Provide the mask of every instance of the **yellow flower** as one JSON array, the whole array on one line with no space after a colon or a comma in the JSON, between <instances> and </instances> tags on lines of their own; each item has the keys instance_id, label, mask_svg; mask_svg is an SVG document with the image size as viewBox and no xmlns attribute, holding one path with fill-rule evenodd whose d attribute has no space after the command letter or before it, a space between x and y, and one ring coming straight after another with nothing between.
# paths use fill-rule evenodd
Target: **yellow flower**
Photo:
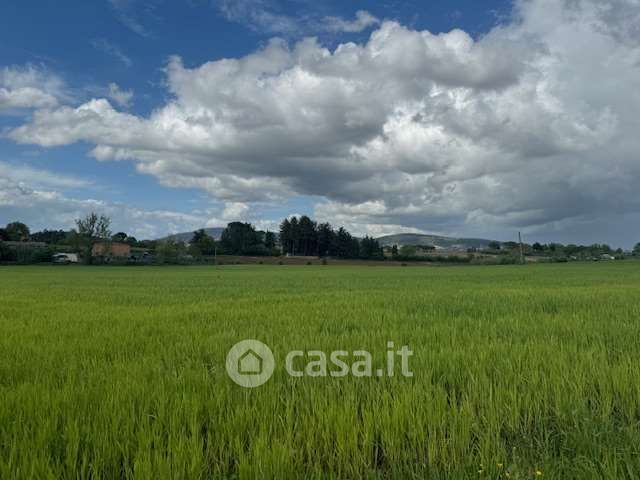
<instances>
[{"instance_id":1,"label":"yellow flower","mask_svg":"<svg viewBox=\"0 0 640 480\"><path fill-rule=\"evenodd\" d=\"M501 463L497 463L497 467L500 468L504 467L503 466L503 464Z\"/></svg>"},{"instance_id":2,"label":"yellow flower","mask_svg":"<svg viewBox=\"0 0 640 480\"><path fill-rule=\"evenodd\" d=\"M536 476L541 476L543 475L542 471L538 470L536 470Z\"/></svg>"}]
</instances>

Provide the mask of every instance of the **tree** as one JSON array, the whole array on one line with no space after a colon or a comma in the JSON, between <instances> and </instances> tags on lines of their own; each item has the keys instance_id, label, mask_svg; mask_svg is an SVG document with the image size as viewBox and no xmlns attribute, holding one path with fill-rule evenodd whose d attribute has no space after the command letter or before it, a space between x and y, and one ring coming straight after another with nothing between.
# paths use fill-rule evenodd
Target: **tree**
<instances>
[{"instance_id":1,"label":"tree","mask_svg":"<svg viewBox=\"0 0 640 480\"><path fill-rule=\"evenodd\" d=\"M633 250L633 255L637 255L636 256L640 255L640 243L636 244Z\"/></svg>"},{"instance_id":2,"label":"tree","mask_svg":"<svg viewBox=\"0 0 640 480\"><path fill-rule=\"evenodd\" d=\"M5 228L0 228L0 241L7 241L9 240L8 235Z\"/></svg>"},{"instance_id":3,"label":"tree","mask_svg":"<svg viewBox=\"0 0 640 480\"><path fill-rule=\"evenodd\" d=\"M290 254L292 250L292 233L290 220L286 217L281 223L279 228L280 238L280 243L284 254Z\"/></svg>"},{"instance_id":4,"label":"tree","mask_svg":"<svg viewBox=\"0 0 640 480\"><path fill-rule=\"evenodd\" d=\"M69 233L62 230L49 230L45 229L45 230L31 234L31 240L37 242L42 242L53 245L63 243Z\"/></svg>"},{"instance_id":5,"label":"tree","mask_svg":"<svg viewBox=\"0 0 640 480\"><path fill-rule=\"evenodd\" d=\"M336 234L335 232L329 223L323 223L317 226L317 248L319 257L336 256Z\"/></svg>"},{"instance_id":6,"label":"tree","mask_svg":"<svg viewBox=\"0 0 640 480\"><path fill-rule=\"evenodd\" d=\"M544 249L544 248L539 242L535 242L532 247L534 251L539 252L543 251Z\"/></svg>"},{"instance_id":7,"label":"tree","mask_svg":"<svg viewBox=\"0 0 640 480\"><path fill-rule=\"evenodd\" d=\"M64 244L70 246L73 252L80 253L83 247L83 242L81 237L74 228L68 232L63 241Z\"/></svg>"},{"instance_id":8,"label":"tree","mask_svg":"<svg viewBox=\"0 0 640 480\"><path fill-rule=\"evenodd\" d=\"M267 231L264 236L264 243L266 248L271 252L275 249L276 245L276 235L272 232L267 230Z\"/></svg>"},{"instance_id":9,"label":"tree","mask_svg":"<svg viewBox=\"0 0 640 480\"><path fill-rule=\"evenodd\" d=\"M406 258L416 257L417 255L417 249L415 246L411 245L403 245L400 249L399 253L401 257Z\"/></svg>"},{"instance_id":10,"label":"tree","mask_svg":"<svg viewBox=\"0 0 640 480\"><path fill-rule=\"evenodd\" d=\"M299 255L300 247L299 249L300 237L300 232L299 225L297 217L292 217L290 221L290 238L291 248L289 253L293 255Z\"/></svg>"},{"instance_id":11,"label":"tree","mask_svg":"<svg viewBox=\"0 0 640 480\"><path fill-rule=\"evenodd\" d=\"M392 257L397 257L399 253L398 250L398 246L395 244L394 244L391 249Z\"/></svg>"},{"instance_id":12,"label":"tree","mask_svg":"<svg viewBox=\"0 0 640 480\"><path fill-rule=\"evenodd\" d=\"M501 245L500 242L495 241L492 241L488 243L488 248L492 250L499 250L501 249Z\"/></svg>"},{"instance_id":13,"label":"tree","mask_svg":"<svg viewBox=\"0 0 640 480\"><path fill-rule=\"evenodd\" d=\"M353 238L351 234L342 227L340 227L336 234L336 253L339 258L357 258L359 255L359 243L357 239Z\"/></svg>"},{"instance_id":14,"label":"tree","mask_svg":"<svg viewBox=\"0 0 640 480\"><path fill-rule=\"evenodd\" d=\"M77 231L80 238L85 257L85 262L89 264L92 262L92 251L95 243L109 239L111 235L109 228L111 222L109 218L103 215L98 216L96 213L92 212L83 218L76 220Z\"/></svg>"},{"instance_id":15,"label":"tree","mask_svg":"<svg viewBox=\"0 0 640 480\"><path fill-rule=\"evenodd\" d=\"M117 242L125 242L128 237L128 235L124 232L119 232L112 236L112 241Z\"/></svg>"},{"instance_id":16,"label":"tree","mask_svg":"<svg viewBox=\"0 0 640 480\"><path fill-rule=\"evenodd\" d=\"M300 254L307 256L317 255L317 232L316 230L317 226L316 222L312 221L308 216L305 215L300 217L298 225L299 231L299 240Z\"/></svg>"},{"instance_id":17,"label":"tree","mask_svg":"<svg viewBox=\"0 0 640 480\"><path fill-rule=\"evenodd\" d=\"M170 264L179 262L186 252L186 248L183 242L179 242L172 239L159 242L156 247L156 253L160 263L166 263Z\"/></svg>"},{"instance_id":18,"label":"tree","mask_svg":"<svg viewBox=\"0 0 640 480\"><path fill-rule=\"evenodd\" d=\"M30 237L30 231L27 225L23 223L19 222L13 222L6 225L5 229L5 234L9 242L10 241L15 241L20 242L29 241Z\"/></svg>"},{"instance_id":19,"label":"tree","mask_svg":"<svg viewBox=\"0 0 640 480\"><path fill-rule=\"evenodd\" d=\"M377 239L367 236L365 236L360 243L359 254L360 258L365 259L380 259L384 257L383 252Z\"/></svg>"},{"instance_id":20,"label":"tree","mask_svg":"<svg viewBox=\"0 0 640 480\"><path fill-rule=\"evenodd\" d=\"M229 255L266 255L267 251L258 233L252 225L248 223L232 222L226 227L221 236L220 244L223 251Z\"/></svg>"},{"instance_id":21,"label":"tree","mask_svg":"<svg viewBox=\"0 0 640 480\"><path fill-rule=\"evenodd\" d=\"M216 247L216 243L214 239L207 234L203 228L195 232L191 240L191 246L195 248L199 254L204 255L214 255Z\"/></svg>"}]
</instances>

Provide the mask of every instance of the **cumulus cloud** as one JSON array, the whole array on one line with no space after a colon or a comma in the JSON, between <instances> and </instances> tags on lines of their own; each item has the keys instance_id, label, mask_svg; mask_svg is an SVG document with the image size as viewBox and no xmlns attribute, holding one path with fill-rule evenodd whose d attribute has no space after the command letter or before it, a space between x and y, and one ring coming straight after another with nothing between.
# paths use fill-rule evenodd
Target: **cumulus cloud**
<instances>
[{"instance_id":1,"label":"cumulus cloud","mask_svg":"<svg viewBox=\"0 0 640 480\"><path fill-rule=\"evenodd\" d=\"M522 0L517 2L511 23L500 26L476 40L460 29L441 34L413 30L394 22L384 21L365 44L343 43L331 51L312 38L291 45L277 39L247 57L214 61L189 69L176 56L168 62L166 73L171 99L147 118L117 111L106 99L96 99L74 108L67 106L35 112L31 122L10 132L17 142L51 146L84 141L94 144L93 156L101 160L131 160L140 171L156 176L164 185L205 188L214 198L241 203L282 198L297 194L325 197L317 209L319 215L378 231L388 226L446 232L476 231L478 227L543 229L608 215L611 210L621 214L640 211L635 188L640 172L638 126L640 70L639 7L637 0Z\"/></svg>"},{"instance_id":2,"label":"cumulus cloud","mask_svg":"<svg viewBox=\"0 0 640 480\"><path fill-rule=\"evenodd\" d=\"M54 107L58 104L58 100L65 97L64 88L64 82L57 76L47 72L44 68L32 65L25 66L10 66L0 67L0 111L11 109Z\"/></svg>"}]
</instances>

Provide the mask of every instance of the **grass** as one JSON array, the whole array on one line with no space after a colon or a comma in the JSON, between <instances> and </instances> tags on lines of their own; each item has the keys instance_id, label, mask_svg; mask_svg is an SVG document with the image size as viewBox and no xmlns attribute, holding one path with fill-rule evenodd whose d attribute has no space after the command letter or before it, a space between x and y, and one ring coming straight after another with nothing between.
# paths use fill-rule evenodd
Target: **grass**
<instances>
[{"instance_id":1,"label":"grass","mask_svg":"<svg viewBox=\"0 0 640 480\"><path fill-rule=\"evenodd\" d=\"M444 268L412 267L253 266L138 268L0 267L0 478L479 478L640 478L640 270L634 262L588 264ZM331 378L289 378L281 364L288 350L369 350L374 356L374 369L384 365L387 341L408 345L416 352L409 362L415 377ZM278 362L273 379L257 389L243 389L228 379L224 368L226 353L234 343L247 338L258 338L270 346Z\"/></svg>"}]
</instances>

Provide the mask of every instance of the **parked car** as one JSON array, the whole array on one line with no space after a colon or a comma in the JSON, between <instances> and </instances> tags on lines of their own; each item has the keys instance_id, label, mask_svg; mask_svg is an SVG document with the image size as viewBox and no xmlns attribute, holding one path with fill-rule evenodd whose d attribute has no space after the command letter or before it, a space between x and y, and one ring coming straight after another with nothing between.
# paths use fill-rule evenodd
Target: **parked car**
<instances>
[{"instance_id":1,"label":"parked car","mask_svg":"<svg viewBox=\"0 0 640 480\"><path fill-rule=\"evenodd\" d=\"M52 256L53 263L58 264L65 264L78 263L78 255L74 253L57 253Z\"/></svg>"}]
</instances>

